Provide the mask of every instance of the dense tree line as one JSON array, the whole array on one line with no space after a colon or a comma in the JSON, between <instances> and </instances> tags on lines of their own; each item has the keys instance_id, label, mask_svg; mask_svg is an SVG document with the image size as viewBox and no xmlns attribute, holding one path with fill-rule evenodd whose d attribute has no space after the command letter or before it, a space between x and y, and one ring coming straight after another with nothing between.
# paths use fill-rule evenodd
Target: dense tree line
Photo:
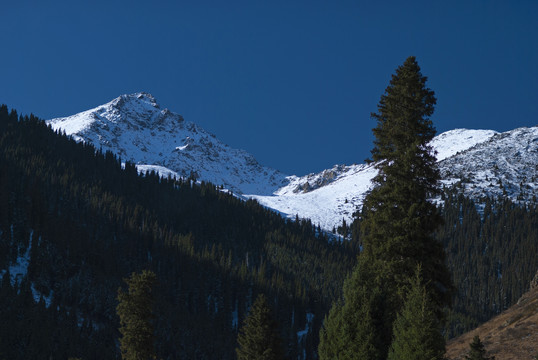
<instances>
[{"instance_id":1,"label":"dense tree line","mask_svg":"<svg viewBox=\"0 0 538 360\"><path fill-rule=\"evenodd\" d=\"M155 334L157 355L161 358L234 358L238 329L258 294L263 293L273 309L286 355L295 358L304 351L307 358L313 358L319 342L318 335L322 319L329 311L332 301L342 293L342 284L356 262L357 250L363 244L359 221L353 224L352 241L332 242L306 220L289 221L252 201L243 201L207 183L196 184L191 180L160 179L154 172L141 177L133 165L88 144L81 144L51 130L35 116L21 116L1 105L0 110L0 298L0 358L10 359L79 357L85 359L119 358L119 319L116 314L117 290L129 274L146 269L154 270L159 280L155 288ZM441 211L444 223L435 236L444 244L449 268L458 291L450 314L447 335L453 336L475 326L514 303L525 290L537 267L538 222L536 206L519 207L508 201L484 199L485 206L479 206L454 192L447 191ZM14 279L7 269L25 258L29 259L26 276Z\"/></svg>"},{"instance_id":2,"label":"dense tree line","mask_svg":"<svg viewBox=\"0 0 538 360\"><path fill-rule=\"evenodd\" d=\"M443 220L441 227L436 231L435 236L443 245L446 255L446 262L452 277L455 288L452 307L447 310L447 322L445 332L446 337L451 338L473 329L516 303L523 293L529 290L529 284L538 268L538 231L538 203L533 203L523 206L506 199L493 199L485 197L476 202L460 193L458 186L442 189L440 210ZM352 248L360 247L362 242L360 232L361 220L352 223L351 240Z\"/></svg>"},{"instance_id":3,"label":"dense tree line","mask_svg":"<svg viewBox=\"0 0 538 360\"><path fill-rule=\"evenodd\" d=\"M345 244L332 243L307 221L289 221L252 201L243 201L206 183L196 184L190 180L161 179L155 173L140 176L132 163L123 164L111 153L103 153L88 144L80 144L52 131L35 116L22 117L2 106L0 112L0 269L6 269L28 253L27 276L19 281L4 281L3 291L18 295L1 297L21 309L18 316L7 307L1 307L2 331L27 335L0 336L0 348L4 357L12 359L33 357L34 352L44 357L70 351L69 355L84 358L116 358L119 354L117 345L119 320L114 312L117 304L116 291L127 275L145 268L154 271L159 279L155 292L157 355L163 358L234 358L237 330L257 294L263 292L278 310L275 315L281 325L281 336L286 342L287 355L294 356L304 351L298 344L297 333L306 327L308 313L316 314L317 327L356 256ZM50 322L28 323L20 319L31 318L34 310L50 317ZM58 345L49 344L50 334L42 330L45 325L59 333ZM51 301L47 307L41 302L30 301L31 296ZM315 343L317 335L313 330L307 343ZM62 336L77 338L72 342L61 340ZM312 357L314 346L305 352ZM15 346L25 338L27 344ZM79 344L74 350L68 343Z\"/></svg>"},{"instance_id":4,"label":"dense tree line","mask_svg":"<svg viewBox=\"0 0 538 360\"><path fill-rule=\"evenodd\" d=\"M444 202L442 209L444 224L437 233L437 238L443 242L447 255L447 263L457 288L453 309L449 314L449 324L447 335L452 337L472 329L516 303L523 293L529 290L529 284L538 268L538 212L537 203L525 206L517 205L506 199L493 200L486 197L478 204L458 193L455 187L445 191Z\"/></svg>"},{"instance_id":5,"label":"dense tree line","mask_svg":"<svg viewBox=\"0 0 538 360\"><path fill-rule=\"evenodd\" d=\"M250 310L248 315L238 334L238 347L236 350L238 360L251 360L255 359L264 360L279 360L283 359L283 348L281 340L278 334L278 325L275 320L269 305L266 300L264 295L260 294L256 299Z\"/></svg>"},{"instance_id":6,"label":"dense tree line","mask_svg":"<svg viewBox=\"0 0 538 360\"><path fill-rule=\"evenodd\" d=\"M378 105L378 112L371 115L377 120L372 158L378 173L373 179L374 188L366 195L363 206L352 226L353 240L362 250L352 274L345 281L342 296L336 299L320 333L319 356L323 359L434 359L444 359L444 340L440 329L446 323L445 336L452 336L467 330L504 309L522 295L537 266L536 206L518 207L506 200L497 203L485 198L483 208L457 194L457 189L439 191L440 178L433 149L429 144L436 132L430 119L436 100L433 92L425 86L426 81L414 57L409 57L396 71ZM441 209L435 207L431 199L441 195L444 201ZM338 230L346 235L347 227L345 221ZM421 269L414 282L412 273ZM456 293L456 306L451 310Z\"/></svg>"},{"instance_id":7,"label":"dense tree line","mask_svg":"<svg viewBox=\"0 0 538 360\"><path fill-rule=\"evenodd\" d=\"M444 319L443 308L450 305L453 286L445 261L445 255L441 244L433 235L443 220L438 209L429 199L438 194L440 177L433 148L429 144L436 134L431 119L436 101L434 92L426 86L426 81L415 58L411 56L396 70L378 105L378 112L371 115L377 120L377 126L373 130L375 138L372 159L378 172L372 181L374 186L367 194L356 222L360 224L360 238L362 250L352 274L344 283L343 297L337 299L320 331L319 359L338 359L342 360L361 359L375 360L394 359L443 359L445 350L440 328ZM421 303L427 310L417 311ZM433 336L434 341L423 341ZM413 332L414 327L422 328ZM411 281L416 274L416 282Z\"/></svg>"},{"instance_id":8,"label":"dense tree line","mask_svg":"<svg viewBox=\"0 0 538 360\"><path fill-rule=\"evenodd\" d=\"M123 360L154 359L156 358L154 346L155 341L154 318L154 302L153 289L157 280L156 275L152 271L144 270L141 274L134 273L128 278L124 279L128 286L127 292L120 288L118 290L118 300L117 313L120 319L120 326L119 330L121 334L120 343L120 347Z\"/></svg>"}]
</instances>

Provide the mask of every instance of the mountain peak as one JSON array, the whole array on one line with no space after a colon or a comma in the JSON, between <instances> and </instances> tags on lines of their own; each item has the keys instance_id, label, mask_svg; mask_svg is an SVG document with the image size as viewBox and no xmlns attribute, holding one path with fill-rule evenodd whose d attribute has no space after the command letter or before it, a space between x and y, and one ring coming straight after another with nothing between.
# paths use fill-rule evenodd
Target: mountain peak
<instances>
[{"instance_id":1,"label":"mountain peak","mask_svg":"<svg viewBox=\"0 0 538 360\"><path fill-rule=\"evenodd\" d=\"M120 106L127 103L142 104L148 105L157 109L161 108L160 107L156 100L154 96L148 93L144 92L137 92L132 94L125 94L120 96L112 101L111 103L115 105Z\"/></svg>"},{"instance_id":2,"label":"mountain peak","mask_svg":"<svg viewBox=\"0 0 538 360\"><path fill-rule=\"evenodd\" d=\"M55 131L60 129L78 141L90 142L104 150L109 150L119 155L122 159L133 162L142 169L156 170L167 168L166 174L172 172L185 178L195 173L202 180L209 181L238 193L256 193L269 194L286 183L286 176L275 170L260 165L253 156L242 150L234 149L222 143L212 134L199 127L195 123L184 120L182 116L167 109L161 109L155 98L150 93L139 92L122 95L103 105L68 117L54 119L46 121Z\"/></svg>"},{"instance_id":3,"label":"mountain peak","mask_svg":"<svg viewBox=\"0 0 538 360\"><path fill-rule=\"evenodd\" d=\"M234 192L257 200L262 204L290 217L309 218L324 229L329 230L340 225L343 219L348 223L352 222L354 212L361 206L366 194L372 186L371 180L377 173L375 166L366 164L338 165L322 172L301 177L293 176L288 177L278 171L262 166L247 152L232 148L222 143L213 135L192 122L186 121L180 115L169 110L160 108L155 98L149 93L139 92L120 96L107 104L67 117L46 121L55 130L61 129L78 141L90 142L104 150L109 150L136 164L140 171L157 171L165 176L172 174L186 178L194 174L197 179L221 185ZM533 202L538 191L536 179L536 164L538 160L538 127L516 129L502 133L492 130L455 129L442 133L434 138L430 144L436 152L443 185L447 187L457 186L457 190L478 201L486 196L496 198L500 196L507 197L522 204Z\"/></svg>"}]
</instances>

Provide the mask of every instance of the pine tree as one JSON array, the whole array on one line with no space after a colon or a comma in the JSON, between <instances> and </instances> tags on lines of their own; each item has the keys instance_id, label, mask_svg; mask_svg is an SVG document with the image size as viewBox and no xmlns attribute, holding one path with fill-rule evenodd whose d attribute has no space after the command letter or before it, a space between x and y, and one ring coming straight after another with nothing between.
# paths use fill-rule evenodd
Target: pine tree
<instances>
[{"instance_id":1,"label":"pine tree","mask_svg":"<svg viewBox=\"0 0 538 360\"><path fill-rule=\"evenodd\" d=\"M420 360L424 359L435 360L440 360L444 359L445 347L445 341L440 331L440 325L435 313L435 308L430 300L422 281L422 276L418 267L416 276L413 280L404 306L402 310L398 315L393 326L393 341L389 350L388 360L397 360L401 359L412 360Z\"/></svg>"},{"instance_id":2,"label":"pine tree","mask_svg":"<svg viewBox=\"0 0 538 360\"><path fill-rule=\"evenodd\" d=\"M378 331L384 327L380 324L387 318L383 312L385 296L380 287L374 285L375 274L372 273L365 262L359 262L349 278L344 281L343 302L334 304L320 331L320 342L318 350L320 360L385 359L383 352L381 352L383 335Z\"/></svg>"},{"instance_id":3,"label":"pine tree","mask_svg":"<svg viewBox=\"0 0 538 360\"><path fill-rule=\"evenodd\" d=\"M466 360L495 360L495 357L486 357L486 351L484 345L481 341L478 335L475 335L470 345L470 351L465 357Z\"/></svg>"},{"instance_id":4,"label":"pine tree","mask_svg":"<svg viewBox=\"0 0 538 360\"><path fill-rule=\"evenodd\" d=\"M153 300L152 290L156 282L156 275L151 271L145 270L138 274L134 273L128 278L123 280L128 284L128 292L124 292L121 286L118 290L118 300L117 313L120 319L120 332L123 336L120 340L120 346L123 360L144 360L156 358L154 347L154 330L152 322L154 317L152 309L154 298Z\"/></svg>"},{"instance_id":5,"label":"pine tree","mask_svg":"<svg viewBox=\"0 0 538 360\"><path fill-rule=\"evenodd\" d=\"M257 297L248 314L240 331L237 339L239 346L236 350L238 360L278 360L283 358L281 340L278 334L277 324L274 320L270 309L263 294Z\"/></svg>"},{"instance_id":6,"label":"pine tree","mask_svg":"<svg viewBox=\"0 0 538 360\"><path fill-rule=\"evenodd\" d=\"M375 137L372 158L379 173L373 178L374 188L367 196L363 206L361 224L364 254L383 264L378 267L394 286L391 292L396 293L413 277L417 265L422 264L425 280L436 304L441 307L450 303L450 291L452 287L449 273L444 262L444 253L441 243L435 240L433 234L443 221L435 205L427 200L440 192L438 186L440 176L436 163L435 152L429 143L435 135L435 129L429 117L433 114L436 99L432 90L426 87L426 77L422 75L415 57L410 57L397 69L378 106L378 113L371 114L377 121L377 126L373 130ZM401 305L404 300L402 296L399 300Z\"/></svg>"},{"instance_id":7,"label":"pine tree","mask_svg":"<svg viewBox=\"0 0 538 360\"><path fill-rule=\"evenodd\" d=\"M378 106L378 113L372 115L377 121L377 127L373 130L375 137L372 159L379 172L373 180L374 187L367 196L353 228L360 228L362 250L356 267L345 285L343 304L335 305L328 317L320 334L320 359L359 359L386 359L392 338L393 322L405 303L407 282L414 277L417 265L422 264L427 292L433 301L436 319L440 321L443 316L442 308L450 303L452 286L449 273L444 262L444 252L441 244L434 239L433 233L443 221L437 209L428 199L438 193L438 182L440 178L434 151L429 144L436 132L429 118L433 113L436 101L433 91L426 87L426 81L414 57L410 57L397 69ZM342 330L334 327L346 328L350 334L344 334L342 339L332 338ZM346 356L339 355L349 350ZM364 350L350 350L358 347Z\"/></svg>"}]
</instances>

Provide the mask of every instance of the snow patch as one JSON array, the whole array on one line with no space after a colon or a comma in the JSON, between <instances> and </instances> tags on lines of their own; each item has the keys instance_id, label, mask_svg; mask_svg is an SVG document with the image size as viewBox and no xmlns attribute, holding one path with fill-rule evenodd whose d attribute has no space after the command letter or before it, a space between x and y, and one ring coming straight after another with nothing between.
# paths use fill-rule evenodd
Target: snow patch
<instances>
[{"instance_id":1,"label":"snow patch","mask_svg":"<svg viewBox=\"0 0 538 360\"><path fill-rule=\"evenodd\" d=\"M27 249L24 254L18 256L15 262L11 265L8 268L11 278L11 283L13 287L16 284L20 284L24 278L27 274L30 261L30 254L32 246L33 238L33 230L31 230L29 237L29 244ZM2 270L0 273L1 278L6 272L6 270ZM13 225L11 225L11 235L13 239Z\"/></svg>"},{"instance_id":2,"label":"snow patch","mask_svg":"<svg viewBox=\"0 0 538 360\"><path fill-rule=\"evenodd\" d=\"M480 130L458 129L454 129L443 133L435 137L430 144L437 152L437 161L441 161L458 153L466 150L478 144L488 140L498 132L491 130Z\"/></svg>"},{"instance_id":3,"label":"snow patch","mask_svg":"<svg viewBox=\"0 0 538 360\"><path fill-rule=\"evenodd\" d=\"M251 195L245 196L257 200L260 204L277 210L292 220L298 214L302 218L309 218L314 225L318 225L327 231L331 231L333 227L338 227L344 218L349 225L357 208L358 204L362 204L366 193L372 186L371 180L378 172L372 165L347 165L337 179L326 185L309 192L298 192L294 191L301 182L301 178L294 178L287 186L280 189L273 196Z\"/></svg>"},{"instance_id":4,"label":"snow patch","mask_svg":"<svg viewBox=\"0 0 538 360\"><path fill-rule=\"evenodd\" d=\"M136 165L137 170L140 174L144 174L144 175L149 173L154 172L160 176L160 177L167 178L179 179L181 178L178 173L163 166L155 165Z\"/></svg>"},{"instance_id":5,"label":"snow patch","mask_svg":"<svg viewBox=\"0 0 538 360\"><path fill-rule=\"evenodd\" d=\"M45 303L46 308L49 308L52 302L53 296L53 291L51 290L48 296L45 296L34 287L34 284L32 284L31 287L32 294L35 302L38 303L42 298Z\"/></svg>"},{"instance_id":6,"label":"snow patch","mask_svg":"<svg viewBox=\"0 0 538 360\"><path fill-rule=\"evenodd\" d=\"M236 301L235 307L232 313L232 328L237 329L238 329L238 322L239 324L238 315L238 301Z\"/></svg>"},{"instance_id":7,"label":"snow patch","mask_svg":"<svg viewBox=\"0 0 538 360\"><path fill-rule=\"evenodd\" d=\"M306 347L304 343L309 332L312 327L312 323L314 319L314 314L312 313L307 313L306 316L306 322L305 329L298 332L297 331L297 336L298 344L300 347L302 343L303 352L301 357L301 355L298 356L298 360L301 360L306 359L306 352L305 347Z\"/></svg>"}]
</instances>

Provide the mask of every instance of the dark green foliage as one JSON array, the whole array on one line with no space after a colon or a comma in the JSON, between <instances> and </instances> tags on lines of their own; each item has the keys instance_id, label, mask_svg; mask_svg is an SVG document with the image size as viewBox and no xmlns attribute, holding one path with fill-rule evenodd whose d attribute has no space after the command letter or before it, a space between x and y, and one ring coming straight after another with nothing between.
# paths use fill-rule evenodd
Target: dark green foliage
<instances>
[{"instance_id":1,"label":"dark green foliage","mask_svg":"<svg viewBox=\"0 0 538 360\"><path fill-rule=\"evenodd\" d=\"M435 134L435 130L429 117L433 112L436 100L432 91L426 87L426 81L414 57L410 57L397 69L378 106L378 113L372 115L377 121L377 127L373 129L375 138L372 156L379 173L373 180L375 186L366 197L362 211L352 227L356 236L360 232L360 240L363 248L350 281L346 281L343 304L335 305L329 316L321 333L320 357L328 359L349 352L341 358L385 359L392 339L393 322L405 302L407 285L419 264L424 270L424 283L434 304L434 321L440 322L443 315L443 307L450 304L452 286L449 273L444 262L443 246L434 237L434 232L443 221L436 207L427 199L439 193L438 184L440 176L436 166L435 154L429 143ZM344 339L332 339L340 330L334 326L347 329L351 334L341 334Z\"/></svg>"},{"instance_id":2,"label":"dark green foliage","mask_svg":"<svg viewBox=\"0 0 538 360\"><path fill-rule=\"evenodd\" d=\"M362 243L360 220L352 223L353 240L342 243L328 243L326 237L317 235L309 221L290 222L252 201L245 202L219 191L213 185L160 179L154 174L139 176L133 164L127 163L123 171L118 159L112 153L104 153L87 144L79 144L53 132L34 116L21 117L0 105L0 272L8 268L30 248L30 259L27 278L2 283L0 302L0 359L56 358L109 359L118 358L118 320L115 312L117 290L126 274L147 269L154 270L160 281L155 289L156 309L155 320L157 356L164 358L235 359L236 313L241 323L252 298L262 292L275 301L275 318L279 322L287 356L296 358L304 349L308 358L314 358L318 331L332 301L341 295L342 285L356 261L357 250ZM449 265L459 290L450 319L449 335L453 336L477 325L514 303L527 288L538 267L538 232L538 213L535 205L521 208L507 201L489 201L483 220L470 200L449 195L442 211L445 223L436 236L446 245ZM298 345L297 332L305 329L307 313L315 314L309 335ZM36 301L29 295L33 292L51 302Z\"/></svg>"},{"instance_id":3,"label":"dark green foliage","mask_svg":"<svg viewBox=\"0 0 538 360\"><path fill-rule=\"evenodd\" d=\"M448 189L442 212L446 223L437 231L437 238L443 242L447 255L447 262L458 290L454 299L454 306L448 317L449 321L447 331L449 337L457 336L474 328L513 305L528 288L528 284L532 279L538 267L538 231L538 209L535 204L522 207L503 199L496 200L484 199L484 204L479 207L483 209L482 215L478 212L476 203Z\"/></svg>"},{"instance_id":4,"label":"dark green foliage","mask_svg":"<svg viewBox=\"0 0 538 360\"><path fill-rule=\"evenodd\" d=\"M119 330L122 335L120 339L120 347L123 360L144 360L156 358L154 346L155 340L153 322L154 318L153 309L153 288L156 282L156 274L151 271L145 270L139 274L133 273L129 278L124 279L128 286L128 293L121 288L118 289L118 300L117 313L120 319L121 326Z\"/></svg>"},{"instance_id":5,"label":"dark green foliage","mask_svg":"<svg viewBox=\"0 0 538 360\"><path fill-rule=\"evenodd\" d=\"M429 297L423 284L419 268L417 271L416 277L412 280L410 289L407 295L407 298L402 310L398 315L393 326L393 339L388 356L388 360L398 360L402 359L411 360L421 360L425 359L434 360L443 360L445 352L445 341L440 331L441 326L435 314L436 309Z\"/></svg>"},{"instance_id":6,"label":"dark green foliage","mask_svg":"<svg viewBox=\"0 0 538 360\"><path fill-rule=\"evenodd\" d=\"M375 186L367 196L363 205L361 227L364 252L361 256L367 256L383 263L379 269L382 277L388 277L389 283L394 285L390 292L403 294L400 290L413 275L418 264L422 264L425 279L428 289L439 308L449 304L451 284L450 275L444 263L444 253L441 243L434 239L434 232L442 224L442 218L436 207L428 199L439 193L438 184L440 177L437 167L435 153L429 143L435 135L435 130L429 117L433 112L436 101L433 91L426 87L426 78L421 74L420 69L414 57L410 57L397 70L380 101L377 114L371 114L377 121L377 127L373 129L375 137L372 159L380 173L372 180ZM404 300L400 297L400 306Z\"/></svg>"},{"instance_id":7,"label":"dark green foliage","mask_svg":"<svg viewBox=\"0 0 538 360\"><path fill-rule=\"evenodd\" d=\"M86 353L91 353L89 347L95 345L87 343L85 336L88 330L87 323L78 326L76 320L76 314L67 312L64 307L55 308L51 306L47 307L43 298L36 302L33 297L29 281L16 282L12 285L9 279L10 275L7 271L4 275L0 290L0 359L41 359L58 358L65 359L71 356Z\"/></svg>"},{"instance_id":8,"label":"dark green foliage","mask_svg":"<svg viewBox=\"0 0 538 360\"><path fill-rule=\"evenodd\" d=\"M279 360L283 359L282 342L279 335L277 324L263 294L260 294L256 299L249 312L239 333L237 341L239 346L236 350L238 360Z\"/></svg>"},{"instance_id":9,"label":"dark green foliage","mask_svg":"<svg viewBox=\"0 0 538 360\"><path fill-rule=\"evenodd\" d=\"M466 360L493 360L495 359L494 355L493 357L486 357L486 352L485 348L478 335L476 335L470 345L470 351L465 357Z\"/></svg>"},{"instance_id":10,"label":"dark green foliage","mask_svg":"<svg viewBox=\"0 0 538 360\"><path fill-rule=\"evenodd\" d=\"M26 279L35 292L51 299L50 306L36 304L33 300L22 301L21 281L16 284L18 297L9 297L13 304L0 309L0 323L9 325L11 333L0 337L0 355L10 359L36 358L34 354L93 359L110 359L119 357L116 292L126 274L151 268L160 280L154 290L156 351L159 358L235 359L236 318L241 322L253 297L262 292L275 301L275 318L280 322L287 356L294 357L304 352L313 358L321 321L357 255L347 244L329 243L326 237L319 235L309 221L290 222L253 201L244 202L208 183L195 184L187 180L162 179L152 173L140 177L133 164L127 163L123 170L119 160L111 153L104 153L87 144L80 144L53 132L35 117L19 117L2 105L0 109L0 269L6 269L29 249L29 265ZM305 329L309 312L315 314L311 332L298 344L296 333ZM35 311L48 319L33 323ZM7 285L0 290L12 292ZM42 325L48 329L45 338Z\"/></svg>"},{"instance_id":11,"label":"dark green foliage","mask_svg":"<svg viewBox=\"0 0 538 360\"><path fill-rule=\"evenodd\" d=\"M382 333L383 323L386 319L385 308L386 295L380 287L375 285L375 276L368 263L360 261L349 278L344 282L343 301L334 304L320 332L319 358L323 360L336 359L340 360L355 359L384 359L384 355L381 349L387 334Z\"/></svg>"}]
</instances>

